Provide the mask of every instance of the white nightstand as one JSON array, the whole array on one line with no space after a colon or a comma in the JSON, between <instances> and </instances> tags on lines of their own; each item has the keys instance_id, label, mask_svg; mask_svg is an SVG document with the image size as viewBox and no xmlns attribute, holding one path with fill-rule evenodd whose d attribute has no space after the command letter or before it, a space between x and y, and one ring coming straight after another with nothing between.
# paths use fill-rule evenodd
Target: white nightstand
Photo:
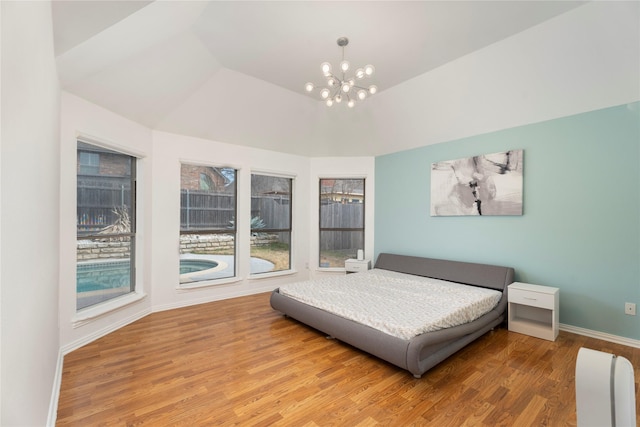
<instances>
[{"instance_id":1,"label":"white nightstand","mask_svg":"<svg viewBox=\"0 0 640 427\"><path fill-rule=\"evenodd\" d=\"M347 273L352 273L364 271L371 269L371 261L367 259L362 260L352 259L347 259L345 262L345 269Z\"/></svg>"},{"instance_id":2,"label":"white nightstand","mask_svg":"<svg viewBox=\"0 0 640 427\"><path fill-rule=\"evenodd\" d=\"M508 330L548 340L554 341L558 335L559 329L559 289L552 287L536 285L518 282L515 282L508 286Z\"/></svg>"}]
</instances>

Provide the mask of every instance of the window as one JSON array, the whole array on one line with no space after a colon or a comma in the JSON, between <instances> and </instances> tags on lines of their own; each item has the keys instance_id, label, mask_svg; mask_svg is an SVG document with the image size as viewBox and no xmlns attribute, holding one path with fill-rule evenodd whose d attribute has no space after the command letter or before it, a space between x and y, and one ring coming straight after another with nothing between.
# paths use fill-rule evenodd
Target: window
<instances>
[{"instance_id":1,"label":"window","mask_svg":"<svg viewBox=\"0 0 640 427\"><path fill-rule=\"evenodd\" d=\"M94 175L99 174L100 157L99 153L87 151L82 151L78 150L78 172L82 174L89 174Z\"/></svg>"},{"instance_id":2,"label":"window","mask_svg":"<svg viewBox=\"0 0 640 427\"><path fill-rule=\"evenodd\" d=\"M200 172L200 189L203 190L211 190L215 187L214 186L213 182L210 176L205 173Z\"/></svg>"},{"instance_id":3,"label":"window","mask_svg":"<svg viewBox=\"0 0 640 427\"><path fill-rule=\"evenodd\" d=\"M235 265L236 245L236 181L237 171L232 168L220 168L196 165L181 164L181 183L180 198L181 202L180 245L180 283L184 284L232 277L236 275Z\"/></svg>"},{"instance_id":4,"label":"window","mask_svg":"<svg viewBox=\"0 0 640 427\"><path fill-rule=\"evenodd\" d=\"M80 310L135 291L135 252L136 230L135 200L136 158L120 153L84 143L78 141L77 172L77 280L76 287L77 301L76 308Z\"/></svg>"},{"instance_id":5,"label":"window","mask_svg":"<svg viewBox=\"0 0 640 427\"><path fill-rule=\"evenodd\" d=\"M251 181L251 254L250 269L251 275L273 271L291 270L291 229L292 207L292 179L281 177L252 174Z\"/></svg>"},{"instance_id":6,"label":"window","mask_svg":"<svg viewBox=\"0 0 640 427\"><path fill-rule=\"evenodd\" d=\"M343 268L345 259L356 258L358 249L364 249L364 213L365 201L364 197L365 179L320 179L320 221L319 229L320 239L319 264L321 268Z\"/></svg>"}]
</instances>

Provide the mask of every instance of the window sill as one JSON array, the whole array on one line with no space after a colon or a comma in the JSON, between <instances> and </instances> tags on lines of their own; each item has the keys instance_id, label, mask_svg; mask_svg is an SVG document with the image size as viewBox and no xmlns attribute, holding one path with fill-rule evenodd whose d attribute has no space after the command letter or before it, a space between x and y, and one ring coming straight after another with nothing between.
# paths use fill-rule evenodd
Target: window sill
<instances>
[{"instance_id":1,"label":"window sill","mask_svg":"<svg viewBox=\"0 0 640 427\"><path fill-rule=\"evenodd\" d=\"M176 290L186 291L191 290L204 288L209 287L236 283L241 281L242 279L238 277L232 277L228 278L222 279L195 282L178 285L176 288Z\"/></svg>"},{"instance_id":2,"label":"window sill","mask_svg":"<svg viewBox=\"0 0 640 427\"><path fill-rule=\"evenodd\" d=\"M128 294L82 310L76 313L76 314L72 319L72 325L74 329L82 326L103 315L139 301L145 298L146 294L142 292L133 292Z\"/></svg>"},{"instance_id":3,"label":"window sill","mask_svg":"<svg viewBox=\"0 0 640 427\"><path fill-rule=\"evenodd\" d=\"M282 271L272 272L253 274L248 277L248 280L257 280L269 278L285 276L294 275L298 273L298 271L296 270L284 270Z\"/></svg>"}]
</instances>

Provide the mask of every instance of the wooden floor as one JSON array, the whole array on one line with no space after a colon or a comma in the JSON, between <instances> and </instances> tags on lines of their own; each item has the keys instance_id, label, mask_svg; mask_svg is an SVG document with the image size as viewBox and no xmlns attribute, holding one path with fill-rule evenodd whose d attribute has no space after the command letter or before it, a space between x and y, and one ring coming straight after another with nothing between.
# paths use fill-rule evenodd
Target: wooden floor
<instances>
[{"instance_id":1,"label":"wooden floor","mask_svg":"<svg viewBox=\"0 0 640 427\"><path fill-rule=\"evenodd\" d=\"M272 310L266 293L152 314L65 356L57 419L57 425L94 426L108 425L185 426L239 425L246 426L368 426L379 425L402 426L576 426L574 376L577 351L582 346L623 356L631 361L636 371L636 392L640 375L640 350L563 332L554 343L498 329L484 336L417 379L407 372L324 335Z\"/></svg>"}]
</instances>

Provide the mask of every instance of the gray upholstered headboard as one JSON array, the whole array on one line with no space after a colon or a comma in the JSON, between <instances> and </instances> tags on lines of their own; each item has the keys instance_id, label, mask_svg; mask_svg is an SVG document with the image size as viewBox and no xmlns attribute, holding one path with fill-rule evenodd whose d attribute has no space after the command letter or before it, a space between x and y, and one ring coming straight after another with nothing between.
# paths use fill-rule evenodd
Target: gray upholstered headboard
<instances>
[{"instance_id":1,"label":"gray upholstered headboard","mask_svg":"<svg viewBox=\"0 0 640 427\"><path fill-rule=\"evenodd\" d=\"M378 257L375 264L376 268L428 277L504 291L508 285L514 281L514 269L510 267L505 267L490 265L409 256L385 253L381 253Z\"/></svg>"}]
</instances>

